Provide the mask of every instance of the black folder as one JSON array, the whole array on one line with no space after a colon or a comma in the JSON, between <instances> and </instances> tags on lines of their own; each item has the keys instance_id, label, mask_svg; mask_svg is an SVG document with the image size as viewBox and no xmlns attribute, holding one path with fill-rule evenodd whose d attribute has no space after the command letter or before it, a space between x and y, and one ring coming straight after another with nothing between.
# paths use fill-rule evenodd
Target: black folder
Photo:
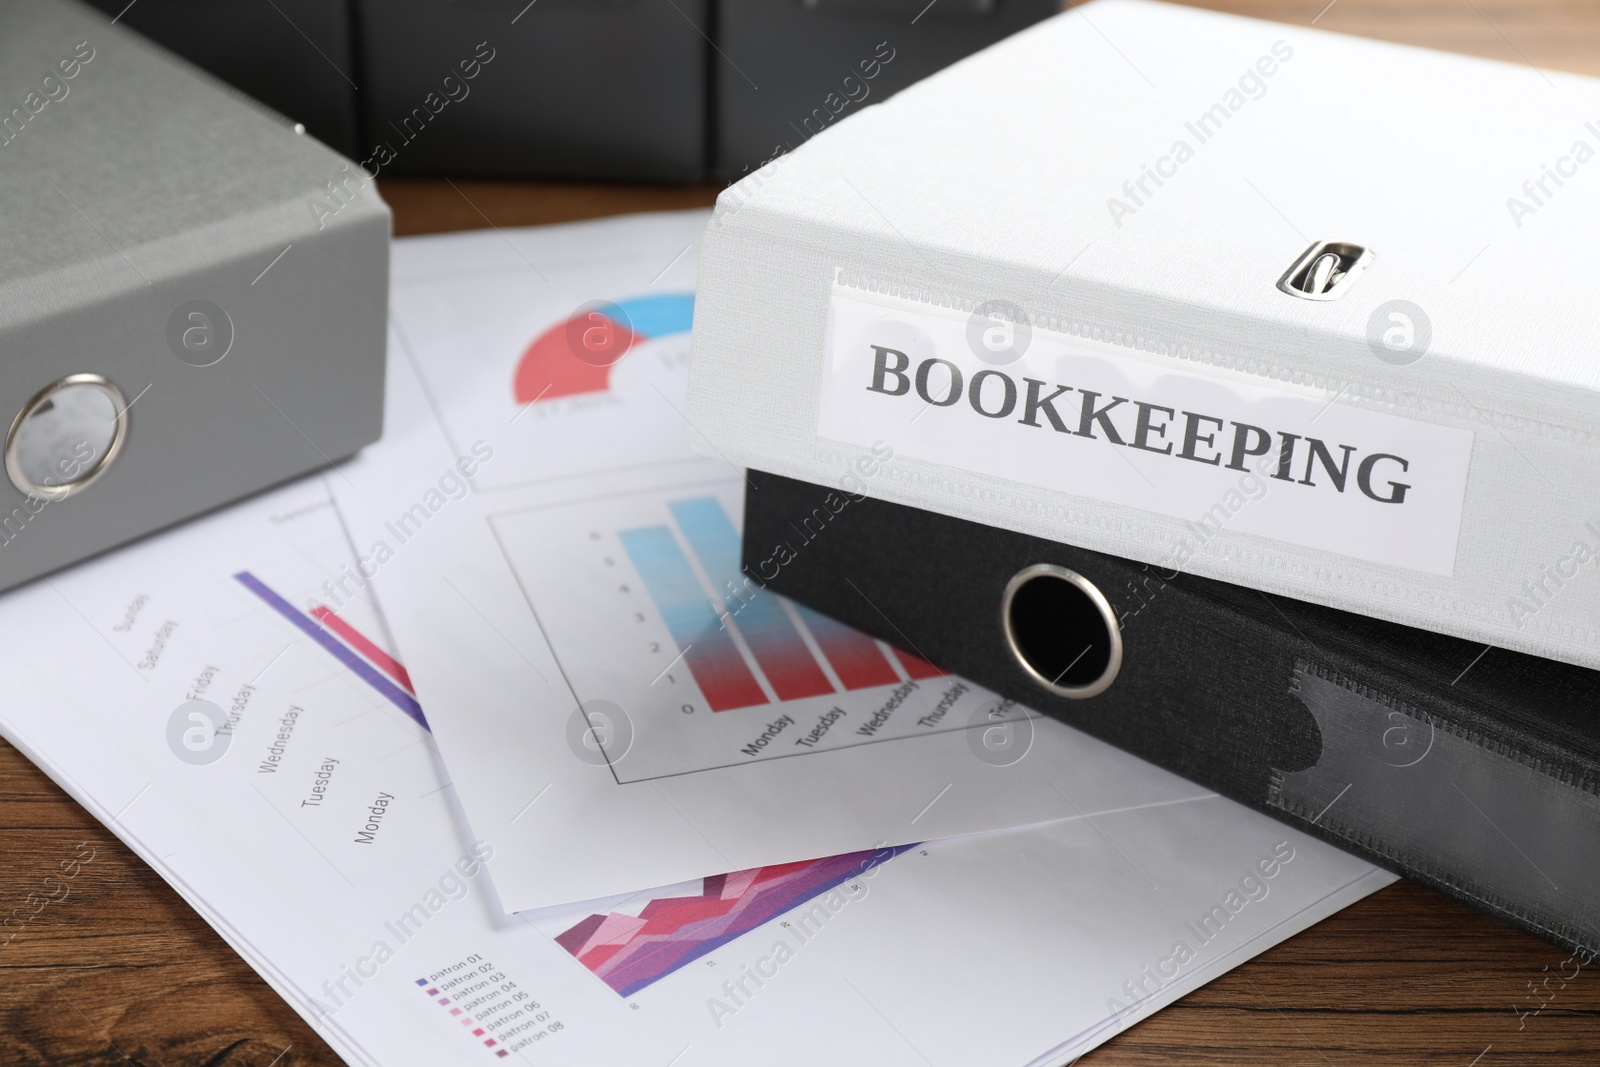
<instances>
[{"instance_id":1,"label":"black folder","mask_svg":"<svg viewBox=\"0 0 1600 1067\"><path fill-rule=\"evenodd\" d=\"M862 478L821 486L752 470L746 500L743 562L748 575L777 591L1239 801L1584 954L1600 953L1600 672L1426 632L885 501L860 492Z\"/></svg>"},{"instance_id":2,"label":"black folder","mask_svg":"<svg viewBox=\"0 0 1600 1067\"><path fill-rule=\"evenodd\" d=\"M691 182L703 177L707 134L706 83L712 36L707 0L355 0L362 64L363 164L381 174Z\"/></svg>"},{"instance_id":3,"label":"black folder","mask_svg":"<svg viewBox=\"0 0 1600 1067\"><path fill-rule=\"evenodd\" d=\"M364 148L358 135L357 84L360 77L347 0L275 0L271 3L211 0L88 0L94 7L289 119L305 126L309 134L343 154L353 156Z\"/></svg>"},{"instance_id":4,"label":"black folder","mask_svg":"<svg viewBox=\"0 0 1600 1067\"><path fill-rule=\"evenodd\" d=\"M716 124L715 159L722 176L734 181L776 156L794 149L834 122L893 95L898 90L1061 10L1058 0L802 0L715 0L717 55L711 67Z\"/></svg>"}]
</instances>

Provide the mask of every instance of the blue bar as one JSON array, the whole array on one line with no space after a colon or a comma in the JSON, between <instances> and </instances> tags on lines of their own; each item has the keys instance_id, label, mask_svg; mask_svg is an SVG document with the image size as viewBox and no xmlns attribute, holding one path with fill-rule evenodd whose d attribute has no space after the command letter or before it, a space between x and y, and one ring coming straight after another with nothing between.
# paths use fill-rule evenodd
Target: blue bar
<instances>
[{"instance_id":1,"label":"blue bar","mask_svg":"<svg viewBox=\"0 0 1600 1067\"><path fill-rule=\"evenodd\" d=\"M792 700L832 693L835 689L777 599L746 578L741 569L740 536L719 501L712 496L672 502L668 507L716 588L736 626L745 639L780 700Z\"/></svg>"},{"instance_id":2,"label":"blue bar","mask_svg":"<svg viewBox=\"0 0 1600 1067\"><path fill-rule=\"evenodd\" d=\"M687 559L667 526L657 526L620 531L618 536L712 711L722 711L769 702L702 588Z\"/></svg>"}]
</instances>

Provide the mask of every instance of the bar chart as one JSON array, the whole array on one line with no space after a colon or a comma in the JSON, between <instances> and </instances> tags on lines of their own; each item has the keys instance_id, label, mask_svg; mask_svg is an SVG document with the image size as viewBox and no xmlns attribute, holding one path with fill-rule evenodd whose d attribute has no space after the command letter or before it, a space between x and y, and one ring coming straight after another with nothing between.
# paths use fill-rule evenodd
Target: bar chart
<instances>
[{"instance_id":1,"label":"bar chart","mask_svg":"<svg viewBox=\"0 0 1600 1067\"><path fill-rule=\"evenodd\" d=\"M740 535L720 502L711 495L672 501L667 506L679 534L683 537L723 605L720 613L667 525L619 531L619 538L650 593L684 659L713 711L730 710L769 702L732 637L737 631L779 701L799 700L837 691L822 664L827 661L845 691L900 682L879 644L863 633L796 605L785 611L786 602L750 581L740 569ZM910 678L931 678L943 673L915 657L899 658ZM805 641L808 630L821 656Z\"/></svg>"},{"instance_id":2,"label":"bar chart","mask_svg":"<svg viewBox=\"0 0 1600 1067\"><path fill-rule=\"evenodd\" d=\"M669 508L679 528L688 541L715 589L724 591L724 605L780 700L799 699L833 691L833 687L777 598L746 583L740 567L740 537L718 500L709 496L671 502Z\"/></svg>"},{"instance_id":3,"label":"bar chart","mask_svg":"<svg viewBox=\"0 0 1600 1067\"><path fill-rule=\"evenodd\" d=\"M694 572L669 530L663 526L621 531L618 536L649 591L681 654L714 712L767 703L767 698L705 594Z\"/></svg>"},{"instance_id":4,"label":"bar chart","mask_svg":"<svg viewBox=\"0 0 1600 1067\"><path fill-rule=\"evenodd\" d=\"M897 683L899 678L874 641L858 631L823 614L797 604L792 607L817 642L847 689L859 689Z\"/></svg>"},{"instance_id":5,"label":"bar chart","mask_svg":"<svg viewBox=\"0 0 1600 1067\"><path fill-rule=\"evenodd\" d=\"M545 505L491 516L493 531L558 661L577 706L597 699L612 703L630 718L632 742L626 753L605 752L611 771L623 782L818 752L957 728L966 717L947 713L977 701L980 691L916 657L764 589L741 570L741 538L734 517L742 512L741 480L628 492L586 501Z\"/></svg>"}]
</instances>

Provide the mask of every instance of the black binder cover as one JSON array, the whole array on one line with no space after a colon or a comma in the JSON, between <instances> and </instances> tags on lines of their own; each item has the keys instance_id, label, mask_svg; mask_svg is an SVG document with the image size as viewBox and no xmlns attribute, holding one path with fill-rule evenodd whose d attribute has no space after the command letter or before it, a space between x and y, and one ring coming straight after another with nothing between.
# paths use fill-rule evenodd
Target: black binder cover
<instances>
[{"instance_id":1,"label":"black binder cover","mask_svg":"<svg viewBox=\"0 0 1600 1067\"><path fill-rule=\"evenodd\" d=\"M712 59L708 0L545 0L512 4L481 0L354 0L362 66L360 99L366 144L358 160L384 174L681 182L699 181L704 173L708 124L707 79Z\"/></svg>"},{"instance_id":2,"label":"black binder cover","mask_svg":"<svg viewBox=\"0 0 1600 1067\"><path fill-rule=\"evenodd\" d=\"M1479 645L871 498L857 491L861 478L823 487L752 470L746 500L743 566L753 580L1237 800L1581 953L1600 953L1600 672ZM1045 579L1002 610L1008 586L1022 570L1041 563L1069 569L1099 589L1114 625L1101 624L1085 598ZM1100 694L1072 700L1049 691L1020 656L1077 690L1111 663L1117 637L1122 657L1113 680Z\"/></svg>"}]
</instances>

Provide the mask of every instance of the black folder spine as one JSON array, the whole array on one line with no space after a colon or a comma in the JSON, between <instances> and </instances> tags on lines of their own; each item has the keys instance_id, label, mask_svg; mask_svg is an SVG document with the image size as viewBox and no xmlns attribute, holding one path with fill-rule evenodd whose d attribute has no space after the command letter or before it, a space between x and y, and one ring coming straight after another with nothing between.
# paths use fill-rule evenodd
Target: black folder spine
<instances>
[{"instance_id":1,"label":"black folder spine","mask_svg":"<svg viewBox=\"0 0 1600 1067\"><path fill-rule=\"evenodd\" d=\"M752 471L746 499L744 558L747 574L769 587L1210 788L1582 953L1600 950L1600 673L1228 585L828 487ZM1021 660L1001 607L1019 572L1040 565L1068 569L1102 593L1120 643L1121 666L1105 691L1083 700L1056 695Z\"/></svg>"}]
</instances>

